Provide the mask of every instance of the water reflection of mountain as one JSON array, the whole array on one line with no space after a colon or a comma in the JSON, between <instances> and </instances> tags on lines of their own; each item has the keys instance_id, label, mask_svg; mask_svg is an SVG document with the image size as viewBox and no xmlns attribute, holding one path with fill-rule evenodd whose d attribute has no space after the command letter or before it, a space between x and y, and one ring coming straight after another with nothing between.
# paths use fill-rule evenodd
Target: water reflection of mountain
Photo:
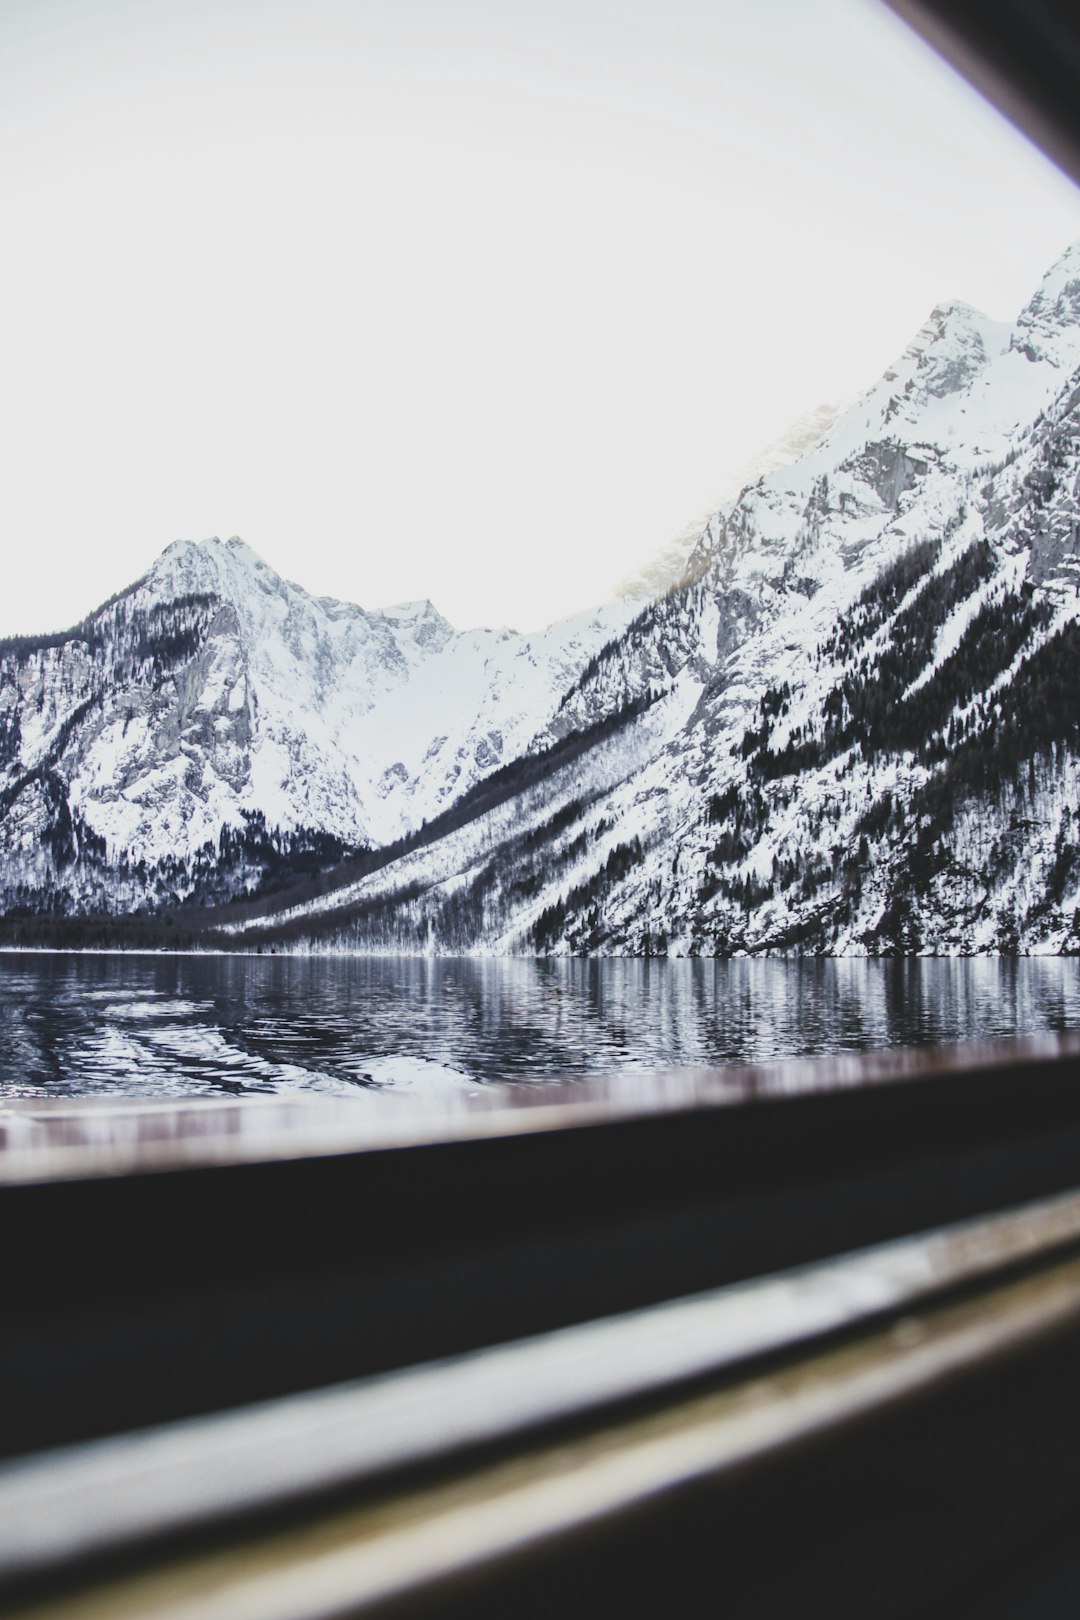
<instances>
[{"instance_id":1,"label":"water reflection of mountain","mask_svg":"<svg viewBox=\"0 0 1080 1620\"><path fill-rule=\"evenodd\" d=\"M503 1081L518 1084L671 1068L763 1062L816 1054L973 1040L1078 1027L1080 964L1069 959L871 960L652 960L23 956L0 957L0 1095L212 1095L257 1093L399 1091L419 1099L450 1088Z\"/></svg>"}]
</instances>

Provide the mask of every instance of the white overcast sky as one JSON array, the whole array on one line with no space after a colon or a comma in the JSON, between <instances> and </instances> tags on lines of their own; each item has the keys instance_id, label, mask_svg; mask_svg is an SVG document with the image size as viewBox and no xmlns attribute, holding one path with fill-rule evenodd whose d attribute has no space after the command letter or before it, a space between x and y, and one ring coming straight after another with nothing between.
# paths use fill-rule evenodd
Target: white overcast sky
<instances>
[{"instance_id":1,"label":"white overcast sky","mask_svg":"<svg viewBox=\"0 0 1080 1620\"><path fill-rule=\"evenodd\" d=\"M1078 193L875 0L0 0L0 457L1 632L61 628L140 574L173 538L241 535L277 569L312 590L376 606L427 595L457 624L536 624L595 601L713 502L727 475L809 406L871 384L940 299L959 296L1000 317L1014 316L1047 266L1080 231Z\"/></svg>"}]
</instances>

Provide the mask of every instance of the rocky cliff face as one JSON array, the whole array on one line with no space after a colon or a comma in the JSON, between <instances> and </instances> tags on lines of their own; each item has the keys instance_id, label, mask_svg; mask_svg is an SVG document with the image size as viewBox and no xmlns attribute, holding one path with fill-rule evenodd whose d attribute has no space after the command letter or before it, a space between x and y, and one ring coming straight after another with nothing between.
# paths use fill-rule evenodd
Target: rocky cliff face
<instances>
[{"instance_id":1,"label":"rocky cliff face","mask_svg":"<svg viewBox=\"0 0 1080 1620\"><path fill-rule=\"evenodd\" d=\"M170 838L187 851L189 890L246 893L258 872L249 850L226 883L222 863L257 812L259 837L374 847L314 885L303 874L282 897L213 916L217 942L286 940L361 949L660 952L1080 950L1080 245L1055 265L1012 327L958 304L938 307L895 365L789 467L764 472L705 524L679 584L635 613L628 604L534 639L454 634L426 606L377 615L309 599L229 544L170 551L148 578L69 637L7 647L0 670L0 757L4 762L4 871L71 906L104 892L128 905L137 893L118 879L118 858L166 861Z\"/></svg>"}]
</instances>

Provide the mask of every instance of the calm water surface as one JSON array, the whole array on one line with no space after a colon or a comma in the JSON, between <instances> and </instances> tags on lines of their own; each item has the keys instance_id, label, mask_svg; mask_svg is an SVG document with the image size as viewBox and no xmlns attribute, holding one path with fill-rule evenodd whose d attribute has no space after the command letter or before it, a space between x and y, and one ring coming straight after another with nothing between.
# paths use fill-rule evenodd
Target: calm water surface
<instances>
[{"instance_id":1,"label":"calm water surface","mask_svg":"<svg viewBox=\"0 0 1080 1620\"><path fill-rule=\"evenodd\" d=\"M356 1094L366 1089L407 1091L417 1096L491 1083L529 1084L659 1068L728 1064L1080 1028L1080 963L1076 959L847 961L633 961L0 955L0 1097L97 1095L211 1096L312 1091Z\"/></svg>"}]
</instances>

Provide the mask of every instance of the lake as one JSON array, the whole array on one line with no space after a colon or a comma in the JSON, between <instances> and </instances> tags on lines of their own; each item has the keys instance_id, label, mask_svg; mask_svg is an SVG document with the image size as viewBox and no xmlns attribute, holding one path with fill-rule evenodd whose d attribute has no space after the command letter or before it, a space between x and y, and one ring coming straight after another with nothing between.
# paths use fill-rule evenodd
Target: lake
<instances>
[{"instance_id":1,"label":"lake","mask_svg":"<svg viewBox=\"0 0 1080 1620\"><path fill-rule=\"evenodd\" d=\"M370 1091L428 1097L500 1082L530 1086L661 1069L764 1062L823 1054L977 1040L1080 1028L1080 961L1072 959L633 960L80 955L0 953L0 1096L10 1098L91 1095L214 1097L309 1092L360 1095Z\"/></svg>"}]
</instances>

